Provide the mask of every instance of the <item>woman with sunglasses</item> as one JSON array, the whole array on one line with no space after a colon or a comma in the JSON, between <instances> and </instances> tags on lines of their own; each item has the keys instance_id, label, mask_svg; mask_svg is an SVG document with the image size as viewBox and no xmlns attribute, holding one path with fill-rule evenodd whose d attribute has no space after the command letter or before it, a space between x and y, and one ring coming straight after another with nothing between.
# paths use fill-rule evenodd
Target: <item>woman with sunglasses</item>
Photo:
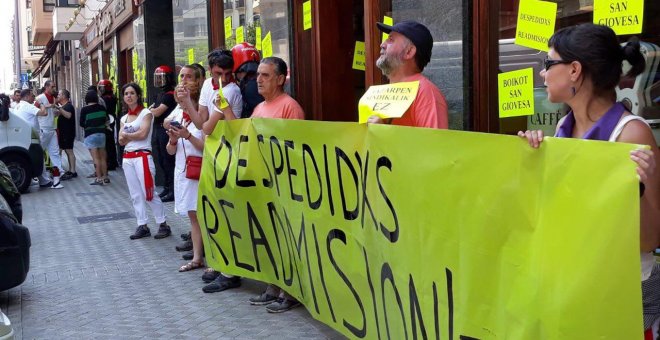
<instances>
[{"instance_id":1,"label":"woman with sunglasses","mask_svg":"<svg viewBox=\"0 0 660 340\"><path fill-rule=\"evenodd\" d=\"M572 110L558 122L555 137L576 138L631 143L651 146L651 150L632 150L630 157L637 165L637 172L640 179L640 240L644 318L644 328L650 333L650 326L657 325L660 314L660 267L655 262L652 252L660 243L660 171L655 171L656 161L660 157L660 153L651 130L644 119L631 114L623 104L616 101L615 88L619 82L622 72L622 62L627 60L632 67L626 76L634 77L645 69L645 61L640 51L639 41L631 41L621 48L614 32L609 27L591 24L582 24L558 30L549 41L549 50L544 69L540 73L547 88L548 100L554 103L566 103ZM527 139L532 147L538 148L543 139L542 131L520 131L517 135Z\"/></svg>"},{"instance_id":2,"label":"woman with sunglasses","mask_svg":"<svg viewBox=\"0 0 660 340\"><path fill-rule=\"evenodd\" d=\"M123 101L127 112L120 120L119 144L124 146L123 163L123 169L136 216L138 226L134 234L130 236L131 240L151 236L151 232L147 225L148 219L146 205L150 206L156 222L159 226L158 232L153 238L161 239L171 235L171 231L166 221L163 205L158 195L154 195L154 179L155 167L151 153L152 128L153 114L143 106L142 89L135 83L128 83L122 87Z\"/></svg>"}]
</instances>

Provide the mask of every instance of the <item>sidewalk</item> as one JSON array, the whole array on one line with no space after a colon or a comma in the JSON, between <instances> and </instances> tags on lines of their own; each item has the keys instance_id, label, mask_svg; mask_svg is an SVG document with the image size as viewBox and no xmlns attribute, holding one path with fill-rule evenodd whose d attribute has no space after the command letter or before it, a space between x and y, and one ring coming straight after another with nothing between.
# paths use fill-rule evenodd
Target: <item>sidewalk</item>
<instances>
[{"instance_id":1,"label":"sidewalk","mask_svg":"<svg viewBox=\"0 0 660 340\"><path fill-rule=\"evenodd\" d=\"M303 307L281 314L269 314L264 307L250 306L247 299L262 292L263 284L245 279L241 288L213 294L202 293L201 269L179 274L178 267L186 263L174 248L180 241L179 234L189 231L189 223L173 212L173 203L165 203L168 220L174 236L161 240L150 238L131 241L128 236L135 230L136 223L122 170L110 172L111 185L101 187L88 185L93 181L84 177L94 171L88 151L77 141L75 147L78 178L63 182L64 188L58 190L33 187L23 196L24 224L30 229L32 240L30 274L23 285L0 294L0 307L11 320L18 339L106 338L111 339L167 338L244 339L267 338L282 339L344 339L342 335L313 319ZM152 219L149 224L153 234L158 230Z\"/></svg>"}]
</instances>

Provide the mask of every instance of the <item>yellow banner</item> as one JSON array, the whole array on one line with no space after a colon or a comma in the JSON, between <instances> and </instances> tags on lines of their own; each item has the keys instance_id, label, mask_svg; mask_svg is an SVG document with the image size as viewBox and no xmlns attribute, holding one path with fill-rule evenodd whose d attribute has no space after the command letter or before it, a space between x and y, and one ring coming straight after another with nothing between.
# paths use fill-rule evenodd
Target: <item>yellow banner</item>
<instances>
[{"instance_id":1,"label":"yellow banner","mask_svg":"<svg viewBox=\"0 0 660 340\"><path fill-rule=\"evenodd\" d=\"M217 270L276 284L300 300L314 317L353 339L641 339L642 327L639 242L639 195L634 163L628 157L635 145L548 138L537 151L518 137L455 131L348 123L261 119L221 121L205 144L197 212L202 228L207 262Z\"/></svg>"},{"instance_id":2,"label":"yellow banner","mask_svg":"<svg viewBox=\"0 0 660 340\"><path fill-rule=\"evenodd\" d=\"M525 69L507 72L498 74L499 117L501 118L528 115L533 115L535 111L534 103L533 68Z\"/></svg>"},{"instance_id":3,"label":"yellow banner","mask_svg":"<svg viewBox=\"0 0 660 340\"><path fill-rule=\"evenodd\" d=\"M644 10L644 0L594 0L593 21L594 24L609 26L614 30L617 35L637 34L642 33Z\"/></svg>"},{"instance_id":4,"label":"yellow banner","mask_svg":"<svg viewBox=\"0 0 660 340\"><path fill-rule=\"evenodd\" d=\"M554 32L557 10L557 4L553 2L533 0L520 0L519 9L516 29L515 44L543 51L548 51L548 41Z\"/></svg>"},{"instance_id":5,"label":"yellow banner","mask_svg":"<svg viewBox=\"0 0 660 340\"><path fill-rule=\"evenodd\" d=\"M356 41L354 52L353 63L352 69L360 70L364 71L366 68L366 58L365 43L362 41Z\"/></svg>"},{"instance_id":6,"label":"yellow banner","mask_svg":"<svg viewBox=\"0 0 660 340\"><path fill-rule=\"evenodd\" d=\"M366 92L359 101L359 123L365 123L371 115L376 115L382 118L397 118L402 116L410 106L416 97L419 86L419 81L404 82L382 85L376 85L369 87Z\"/></svg>"}]
</instances>

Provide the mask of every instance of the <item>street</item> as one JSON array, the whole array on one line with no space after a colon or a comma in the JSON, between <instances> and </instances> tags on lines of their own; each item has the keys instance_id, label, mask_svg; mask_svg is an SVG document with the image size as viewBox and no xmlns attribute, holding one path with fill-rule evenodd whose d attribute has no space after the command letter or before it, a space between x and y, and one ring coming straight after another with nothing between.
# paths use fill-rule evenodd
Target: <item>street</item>
<instances>
[{"instance_id":1,"label":"street","mask_svg":"<svg viewBox=\"0 0 660 340\"><path fill-rule=\"evenodd\" d=\"M186 263L174 247L181 241L179 235L190 230L188 222L173 212L173 202L164 204L173 236L157 241L153 237L131 241L128 236L135 230L135 218L122 171L110 171L111 184L107 186L90 186L85 176L92 173L93 166L88 152L80 142L75 143L79 177L63 182L65 187L59 190L30 188L30 193L23 195L24 223L30 230L32 239L30 272L27 279L21 286L0 293L0 307L11 320L18 339L135 339L139 338L252 339L258 338L291 339L339 339L343 336L312 318L303 306L282 314L269 314L263 307L251 306L247 299L260 293L265 285L245 279L241 288L213 294L203 294L202 269L179 274L178 267ZM149 226L154 234L158 230L151 218Z\"/></svg>"}]
</instances>

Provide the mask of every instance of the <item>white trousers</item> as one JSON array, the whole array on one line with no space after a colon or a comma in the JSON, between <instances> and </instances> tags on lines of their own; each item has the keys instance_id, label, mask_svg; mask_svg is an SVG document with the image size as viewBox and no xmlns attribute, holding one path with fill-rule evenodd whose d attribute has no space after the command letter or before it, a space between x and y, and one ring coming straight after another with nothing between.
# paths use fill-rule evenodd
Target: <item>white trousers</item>
<instances>
[{"instance_id":1,"label":"white trousers","mask_svg":"<svg viewBox=\"0 0 660 340\"><path fill-rule=\"evenodd\" d=\"M141 157L136 158L123 158L123 168L127 184L132 201L137 221L138 226L147 224L148 220L146 205L149 204L157 224L160 224L166 221L163 204L158 194L154 192L153 198L150 202L146 200L145 183L145 177L143 167L143 161ZM154 183L155 166L151 155L148 155L148 162L152 180Z\"/></svg>"},{"instance_id":2,"label":"white trousers","mask_svg":"<svg viewBox=\"0 0 660 340\"><path fill-rule=\"evenodd\" d=\"M55 130L45 129L40 129L40 142L43 149L47 151L53 167L57 167L59 171L62 170L62 166L61 162L60 151L58 141L57 134ZM42 184L49 181L49 176L44 163L43 171L40 179L40 183Z\"/></svg>"}]
</instances>

